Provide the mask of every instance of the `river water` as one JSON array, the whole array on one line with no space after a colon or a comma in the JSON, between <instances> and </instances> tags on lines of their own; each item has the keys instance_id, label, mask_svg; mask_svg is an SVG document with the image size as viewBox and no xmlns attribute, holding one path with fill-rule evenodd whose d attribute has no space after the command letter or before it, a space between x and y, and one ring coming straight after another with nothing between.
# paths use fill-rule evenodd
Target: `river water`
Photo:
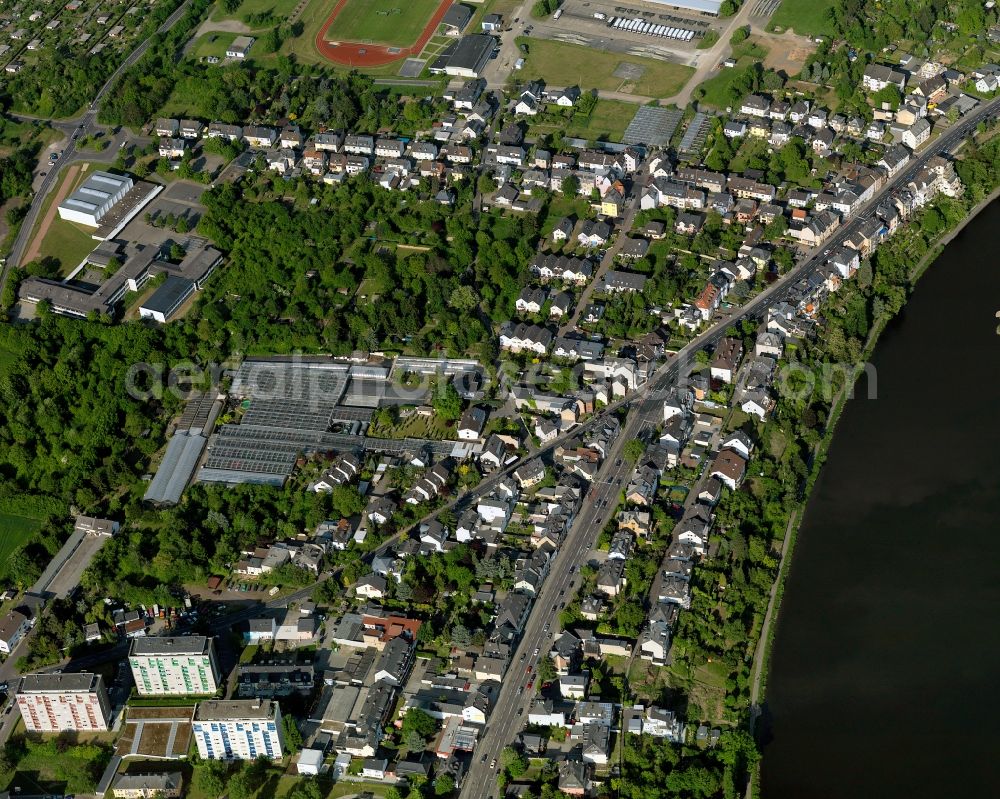
<instances>
[{"instance_id":1,"label":"river water","mask_svg":"<svg viewBox=\"0 0 1000 799\"><path fill-rule=\"evenodd\" d=\"M995 315L1000 306L1000 203L992 204L958 235L920 280L904 311L882 335L872 361L877 370L877 400L867 400L863 381L842 416L800 530L782 604L770 668L764 714L763 799L943 799L1000 796L1000 396L1000 342Z\"/></svg>"}]
</instances>

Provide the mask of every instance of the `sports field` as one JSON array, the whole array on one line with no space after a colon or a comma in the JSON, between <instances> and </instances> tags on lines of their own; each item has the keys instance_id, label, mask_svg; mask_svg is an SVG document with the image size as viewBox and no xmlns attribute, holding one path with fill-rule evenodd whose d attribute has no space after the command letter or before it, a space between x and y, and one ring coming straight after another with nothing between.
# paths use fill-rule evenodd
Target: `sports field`
<instances>
[{"instance_id":1,"label":"sports field","mask_svg":"<svg viewBox=\"0 0 1000 799\"><path fill-rule=\"evenodd\" d=\"M394 47L407 47L416 41L432 16L441 4L441 0L347 0L328 29L325 37L327 41L341 41L379 44Z\"/></svg>"}]
</instances>

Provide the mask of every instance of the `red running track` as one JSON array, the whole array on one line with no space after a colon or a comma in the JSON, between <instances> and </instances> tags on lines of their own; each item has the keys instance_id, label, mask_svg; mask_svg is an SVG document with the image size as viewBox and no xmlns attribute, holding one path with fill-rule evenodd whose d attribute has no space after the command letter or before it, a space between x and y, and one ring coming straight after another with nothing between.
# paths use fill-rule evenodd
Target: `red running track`
<instances>
[{"instance_id":1,"label":"red running track","mask_svg":"<svg viewBox=\"0 0 1000 799\"><path fill-rule=\"evenodd\" d=\"M391 48L386 46L347 42L334 44L326 40L326 33L349 0L338 0L337 4L321 28L315 40L317 50L330 61L343 65L362 68L383 66L407 57L419 55L440 24L448 9L452 4L452 0L443 0L414 44L405 48Z\"/></svg>"}]
</instances>

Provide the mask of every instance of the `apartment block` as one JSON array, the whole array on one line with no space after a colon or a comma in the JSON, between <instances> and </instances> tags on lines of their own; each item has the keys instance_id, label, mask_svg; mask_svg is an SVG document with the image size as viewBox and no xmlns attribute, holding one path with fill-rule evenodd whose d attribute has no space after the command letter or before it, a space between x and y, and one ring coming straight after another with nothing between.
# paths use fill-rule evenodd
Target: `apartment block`
<instances>
[{"instance_id":1,"label":"apartment block","mask_svg":"<svg viewBox=\"0 0 1000 799\"><path fill-rule=\"evenodd\" d=\"M109 698L101 676L90 673L68 674L37 674L24 676L18 684L16 698L22 718L28 732L100 731L107 730L111 711Z\"/></svg>"},{"instance_id":2,"label":"apartment block","mask_svg":"<svg viewBox=\"0 0 1000 799\"><path fill-rule=\"evenodd\" d=\"M129 654L129 661L136 686L140 695L187 695L214 694L219 686L221 676L212 639L204 636L187 636L183 637L142 637L133 639Z\"/></svg>"},{"instance_id":3,"label":"apartment block","mask_svg":"<svg viewBox=\"0 0 1000 799\"><path fill-rule=\"evenodd\" d=\"M216 700L201 702L196 709L192 729L201 758L224 760L247 760L265 756L275 761L282 757L283 740L281 729L281 718L278 703L270 700L253 699L249 700Z\"/></svg>"}]
</instances>

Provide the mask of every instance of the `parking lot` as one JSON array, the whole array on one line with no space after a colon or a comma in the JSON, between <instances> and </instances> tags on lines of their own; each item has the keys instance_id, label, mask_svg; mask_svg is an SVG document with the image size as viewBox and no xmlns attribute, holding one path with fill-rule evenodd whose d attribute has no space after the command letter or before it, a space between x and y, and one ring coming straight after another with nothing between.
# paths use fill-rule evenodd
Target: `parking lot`
<instances>
[{"instance_id":1,"label":"parking lot","mask_svg":"<svg viewBox=\"0 0 1000 799\"><path fill-rule=\"evenodd\" d=\"M561 7L563 12L557 21L549 17L542 20L531 20L531 36L567 42L614 52L663 59L694 66L698 59L697 45L708 31L721 29L724 24L712 18L684 14L675 9L659 5L638 3L623 5L612 2L593 2L582 0L567 0ZM675 30L691 31L692 37L687 41L662 37L610 27L610 22L616 18L633 19Z\"/></svg>"}]
</instances>

